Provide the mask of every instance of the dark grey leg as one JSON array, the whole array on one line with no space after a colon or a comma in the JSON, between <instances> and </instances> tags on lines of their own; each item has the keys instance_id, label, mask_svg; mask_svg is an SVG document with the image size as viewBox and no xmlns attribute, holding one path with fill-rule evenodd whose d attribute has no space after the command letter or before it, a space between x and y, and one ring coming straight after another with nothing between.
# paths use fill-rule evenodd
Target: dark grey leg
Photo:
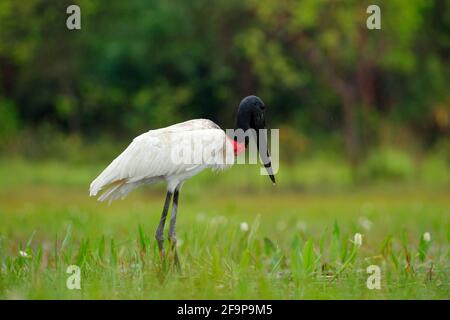
<instances>
[{"instance_id":1,"label":"dark grey leg","mask_svg":"<svg viewBox=\"0 0 450 320\"><path fill-rule=\"evenodd\" d=\"M174 253L175 264L179 267L179 263L176 246L177 241L176 236L176 222L178 206L179 190L181 186L180 184L175 190L173 199L171 216L170 221L168 236L169 240L171 244L171 247Z\"/></svg>"},{"instance_id":2,"label":"dark grey leg","mask_svg":"<svg viewBox=\"0 0 450 320\"><path fill-rule=\"evenodd\" d=\"M159 225L156 231L155 237L157 241L160 253L163 253L164 241L164 229L166 218L170 204L171 198L172 198L172 194L169 190L167 193L165 202L162 214Z\"/></svg>"},{"instance_id":3,"label":"dark grey leg","mask_svg":"<svg viewBox=\"0 0 450 320\"><path fill-rule=\"evenodd\" d=\"M176 221L178 205L179 191L178 187L174 190L174 194L172 206L172 210L170 219L170 223L168 235L169 240L172 244L172 246L176 246Z\"/></svg>"}]
</instances>

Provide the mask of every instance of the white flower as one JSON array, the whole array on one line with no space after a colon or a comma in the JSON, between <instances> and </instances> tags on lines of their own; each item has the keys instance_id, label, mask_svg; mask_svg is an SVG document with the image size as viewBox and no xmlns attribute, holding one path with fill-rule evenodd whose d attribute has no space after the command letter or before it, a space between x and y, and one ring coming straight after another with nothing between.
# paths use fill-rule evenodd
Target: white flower
<instances>
[{"instance_id":1,"label":"white flower","mask_svg":"<svg viewBox=\"0 0 450 320\"><path fill-rule=\"evenodd\" d=\"M360 246L362 245L362 235L359 233L355 233L354 237L354 241L353 241L355 245Z\"/></svg>"},{"instance_id":2,"label":"white flower","mask_svg":"<svg viewBox=\"0 0 450 320\"><path fill-rule=\"evenodd\" d=\"M246 232L248 231L249 227L247 223L248 222L243 222L241 223L240 224L240 229L241 231Z\"/></svg>"},{"instance_id":3,"label":"white flower","mask_svg":"<svg viewBox=\"0 0 450 320\"><path fill-rule=\"evenodd\" d=\"M196 219L199 221L204 221L206 216L205 215L203 212L199 212L197 215Z\"/></svg>"},{"instance_id":4,"label":"white flower","mask_svg":"<svg viewBox=\"0 0 450 320\"><path fill-rule=\"evenodd\" d=\"M211 223L216 225L217 223L217 225L222 224L226 224L228 220L226 220L228 219L224 216L219 215L221 216L216 216L211 219Z\"/></svg>"},{"instance_id":5,"label":"white flower","mask_svg":"<svg viewBox=\"0 0 450 320\"><path fill-rule=\"evenodd\" d=\"M431 240L431 234L429 232L425 232L423 235L423 240L427 242L430 242Z\"/></svg>"},{"instance_id":6,"label":"white flower","mask_svg":"<svg viewBox=\"0 0 450 320\"><path fill-rule=\"evenodd\" d=\"M358 222L359 222L360 225L367 231L369 231L372 227L373 224L368 218L364 217L360 217Z\"/></svg>"},{"instance_id":7,"label":"white flower","mask_svg":"<svg viewBox=\"0 0 450 320\"><path fill-rule=\"evenodd\" d=\"M137 270L141 269L141 265L138 263L134 263L130 265L130 268L133 269L137 269Z\"/></svg>"},{"instance_id":8,"label":"white flower","mask_svg":"<svg viewBox=\"0 0 450 320\"><path fill-rule=\"evenodd\" d=\"M24 251L20 250L19 252L20 256L25 258L29 257L28 253L27 253Z\"/></svg>"}]
</instances>

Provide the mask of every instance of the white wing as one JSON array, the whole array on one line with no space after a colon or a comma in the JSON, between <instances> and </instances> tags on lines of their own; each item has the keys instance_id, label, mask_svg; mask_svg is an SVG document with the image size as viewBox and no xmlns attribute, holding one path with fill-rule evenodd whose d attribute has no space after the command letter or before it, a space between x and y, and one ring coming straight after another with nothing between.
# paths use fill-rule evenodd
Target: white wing
<instances>
[{"instance_id":1,"label":"white wing","mask_svg":"<svg viewBox=\"0 0 450 320\"><path fill-rule=\"evenodd\" d=\"M154 130L150 130L149 132L153 131L162 130L169 130L167 131L176 130L181 130L188 131L192 130L213 129L220 129L220 127L212 121L207 119L192 119L194 120L190 120L180 123L176 124L160 129Z\"/></svg>"},{"instance_id":2,"label":"white wing","mask_svg":"<svg viewBox=\"0 0 450 320\"><path fill-rule=\"evenodd\" d=\"M102 201L107 199L112 200L123 197L139 185L146 183L153 183L164 180L169 181L175 177L180 180L186 179L207 167L218 169L228 167L232 147L227 147L227 140L224 131L211 121L202 119L185 122L168 127L149 131L135 138L129 146L90 184L90 195L95 196L102 189L108 185L108 189L98 199Z\"/></svg>"}]
</instances>

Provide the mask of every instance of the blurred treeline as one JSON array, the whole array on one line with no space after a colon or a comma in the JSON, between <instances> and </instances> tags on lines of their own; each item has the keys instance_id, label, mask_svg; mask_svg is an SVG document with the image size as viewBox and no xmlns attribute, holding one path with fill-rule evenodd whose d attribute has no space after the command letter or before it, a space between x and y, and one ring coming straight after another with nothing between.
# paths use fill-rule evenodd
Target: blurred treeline
<instances>
[{"instance_id":1,"label":"blurred treeline","mask_svg":"<svg viewBox=\"0 0 450 320\"><path fill-rule=\"evenodd\" d=\"M235 110L241 98L250 94L260 95L268 107L268 126L281 128L282 161L294 161L298 156L313 150L331 150L346 156L352 165L373 156L371 151L383 148L403 149L418 153L445 149L448 157L450 125L449 63L450 41L450 3L446 0L400 0L378 1L344 0L139 0L117 1L93 0L0 0L0 153L19 153L29 157L48 156L56 151L52 147L58 140L63 148L70 148L71 144L96 145L92 150L126 140L146 130L193 118L209 118L225 128L233 126ZM69 31L66 27L66 7L77 3L81 8L81 31ZM376 2L381 8L382 30L368 30L366 7Z\"/></svg>"}]
</instances>

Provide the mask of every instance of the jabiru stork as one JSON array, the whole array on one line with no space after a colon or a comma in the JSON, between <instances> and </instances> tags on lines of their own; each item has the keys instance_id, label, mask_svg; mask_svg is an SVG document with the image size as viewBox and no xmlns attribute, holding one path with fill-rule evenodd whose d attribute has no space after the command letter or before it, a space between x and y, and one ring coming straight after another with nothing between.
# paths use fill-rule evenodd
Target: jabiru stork
<instances>
[{"instance_id":1,"label":"jabiru stork","mask_svg":"<svg viewBox=\"0 0 450 320\"><path fill-rule=\"evenodd\" d=\"M224 157L234 157L245 149L249 142L249 136L238 135L230 138L216 123L206 119L194 119L155 130L151 130L136 137L131 143L90 185L90 196L96 196L100 190L107 188L99 197L98 201L112 200L123 198L131 191L140 185L167 182L167 193L160 221L155 235L161 255L163 254L164 240L163 232L171 200L172 208L168 233L168 240L176 250L176 221L180 189L185 181L207 168L216 169L224 169L230 166L229 162L223 161ZM250 129L257 131L265 128L265 106L262 100L256 96L247 96L240 102L237 113L235 129L241 129L245 132ZM275 178L273 172L266 138L260 139L257 134L254 139L257 144L260 156L271 180L275 185ZM187 146L194 153L194 157L199 154L208 154L207 157L196 157L201 161L178 161L174 155ZM203 141L200 148L193 150L190 142ZM175 251L175 257L178 264L178 259ZM207 147L209 152L203 153Z\"/></svg>"}]
</instances>

